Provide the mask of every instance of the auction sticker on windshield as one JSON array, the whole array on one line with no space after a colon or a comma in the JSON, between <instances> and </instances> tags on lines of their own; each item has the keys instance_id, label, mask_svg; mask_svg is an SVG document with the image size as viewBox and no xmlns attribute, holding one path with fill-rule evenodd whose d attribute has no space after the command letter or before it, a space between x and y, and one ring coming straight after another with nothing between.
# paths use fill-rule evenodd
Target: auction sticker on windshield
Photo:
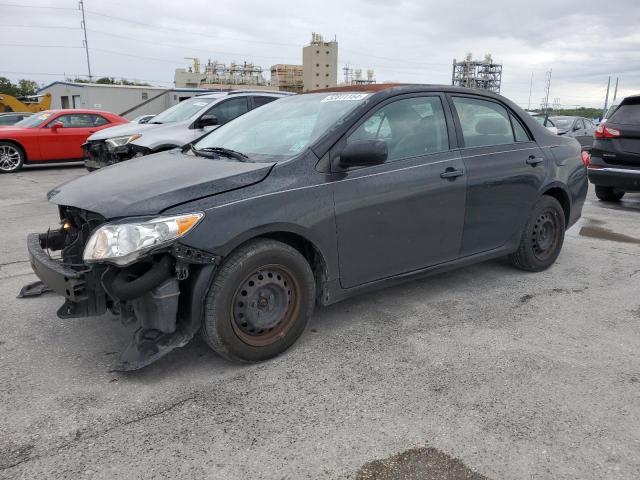
<instances>
[{"instance_id":1,"label":"auction sticker on windshield","mask_svg":"<svg viewBox=\"0 0 640 480\"><path fill-rule=\"evenodd\" d=\"M364 93L346 93L342 94L335 94L329 95L320 101L323 102L347 101L357 101L361 100L370 94Z\"/></svg>"}]
</instances>

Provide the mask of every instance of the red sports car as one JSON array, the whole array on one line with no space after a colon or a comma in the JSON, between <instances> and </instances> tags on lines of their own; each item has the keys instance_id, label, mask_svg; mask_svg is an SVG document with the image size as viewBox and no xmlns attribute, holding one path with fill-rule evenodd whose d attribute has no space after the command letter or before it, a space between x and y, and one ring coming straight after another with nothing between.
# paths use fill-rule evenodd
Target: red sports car
<instances>
[{"instance_id":1,"label":"red sports car","mask_svg":"<svg viewBox=\"0 0 640 480\"><path fill-rule=\"evenodd\" d=\"M91 134L97 131L114 125L129 122L124 118L108 112L96 110L65 109L63 110L47 110L31 116L11 126L0 127L0 173L9 173L19 171L25 163L32 163L68 161L81 161L83 156L82 145Z\"/></svg>"}]
</instances>

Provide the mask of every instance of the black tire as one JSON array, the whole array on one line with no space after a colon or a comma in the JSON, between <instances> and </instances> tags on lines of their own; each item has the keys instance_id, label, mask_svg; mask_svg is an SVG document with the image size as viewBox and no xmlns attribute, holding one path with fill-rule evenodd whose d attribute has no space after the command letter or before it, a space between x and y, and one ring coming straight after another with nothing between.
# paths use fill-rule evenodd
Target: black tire
<instances>
[{"instance_id":1,"label":"black tire","mask_svg":"<svg viewBox=\"0 0 640 480\"><path fill-rule=\"evenodd\" d=\"M302 334L312 314L315 302L315 282L313 273L306 259L295 249L284 243L268 239L255 239L240 247L225 260L217 272L206 300L206 306L201 333L208 345L221 356L229 360L243 362L260 362L278 355L288 349Z\"/></svg>"},{"instance_id":2,"label":"black tire","mask_svg":"<svg viewBox=\"0 0 640 480\"><path fill-rule=\"evenodd\" d=\"M624 196L625 192L611 187L599 186L595 186L595 192L598 199L602 201L614 202L618 201Z\"/></svg>"},{"instance_id":3,"label":"black tire","mask_svg":"<svg viewBox=\"0 0 640 480\"><path fill-rule=\"evenodd\" d=\"M86 166L85 167L88 172L92 172L98 170L98 169L94 167L90 167Z\"/></svg>"},{"instance_id":4,"label":"black tire","mask_svg":"<svg viewBox=\"0 0 640 480\"><path fill-rule=\"evenodd\" d=\"M544 195L535 204L530 217L524 228L518 250L509 256L510 262L516 267L523 270L535 272L545 270L555 262L562 248L565 232L565 214L561 205L555 198Z\"/></svg>"},{"instance_id":5,"label":"black tire","mask_svg":"<svg viewBox=\"0 0 640 480\"><path fill-rule=\"evenodd\" d=\"M25 159L25 154L21 147L11 142L0 142L0 173L13 173L18 171L23 167Z\"/></svg>"}]
</instances>

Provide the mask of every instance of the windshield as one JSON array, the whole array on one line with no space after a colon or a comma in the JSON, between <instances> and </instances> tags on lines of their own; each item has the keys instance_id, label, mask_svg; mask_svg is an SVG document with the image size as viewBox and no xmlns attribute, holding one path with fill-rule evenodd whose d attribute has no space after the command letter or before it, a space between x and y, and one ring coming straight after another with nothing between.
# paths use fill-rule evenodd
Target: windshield
<instances>
[{"instance_id":1,"label":"windshield","mask_svg":"<svg viewBox=\"0 0 640 480\"><path fill-rule=\"evenodd\" d=\"M51 117L52 113L46 111L25 118L14 125L15 127L22 128L35 128L39 126L44 122Z\"/></svg>"},{"instance_id":2,"label":"windshield","mask_svg":"<svg viewBox=\"0 0 640 480\"><path fill-rule=\"evenodd\" d=\"M554 122L557 127L563 129L567 129L571 128L573 124L575 119L572 117L552 117L553 122Z\"/></svg>"},{"instance_id":3,"label":"windshield","mask_svg":"<svg viewBox=\"0 0 640 480\"><path fill-rule=\"evenodd\" d=\"M149 123L170 123L179 122L187 120L202 109L204 107L218 99L215 98L199 98L195 98L187 99L173 106L154 117Z\"/></svg>"},{"instance_id":4,"label":"windshield","mask_svg":"<svg viewBox=\"0 0 640 480\"><path fill-rule=\"evenodd\" d=\"M214 131L195 144L195 148L199 150L218 147L234 150L247 156L253 161L271 161L291 158L301 152L322 135L341 118L358 106L370 94L364 93L316 93L286 97L254 110L234 120Z\"/></svg>"}]
</instances>

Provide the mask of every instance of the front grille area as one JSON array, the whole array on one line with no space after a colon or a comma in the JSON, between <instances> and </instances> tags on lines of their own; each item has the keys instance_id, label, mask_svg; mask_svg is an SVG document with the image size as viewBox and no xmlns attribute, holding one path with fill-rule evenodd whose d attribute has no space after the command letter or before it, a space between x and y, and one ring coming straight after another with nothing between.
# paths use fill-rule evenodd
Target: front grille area
<instances>
[{"instance_id":1,"label":"front grille area","mask_svg":"<svg viewBox=\"0 0 640 480\"><path fill-rule=\"evenodd\" d=\"M60 206L59 209L60 216L63 227L59 232L64 235L64 241L61 250L62 262L70 266L75 265L81 265L83 262L83 254L84 248L92 232L107 221L101 215L74 207ZM63 228L66 223L67 227Z\"/></svg>"}]
</instances>

